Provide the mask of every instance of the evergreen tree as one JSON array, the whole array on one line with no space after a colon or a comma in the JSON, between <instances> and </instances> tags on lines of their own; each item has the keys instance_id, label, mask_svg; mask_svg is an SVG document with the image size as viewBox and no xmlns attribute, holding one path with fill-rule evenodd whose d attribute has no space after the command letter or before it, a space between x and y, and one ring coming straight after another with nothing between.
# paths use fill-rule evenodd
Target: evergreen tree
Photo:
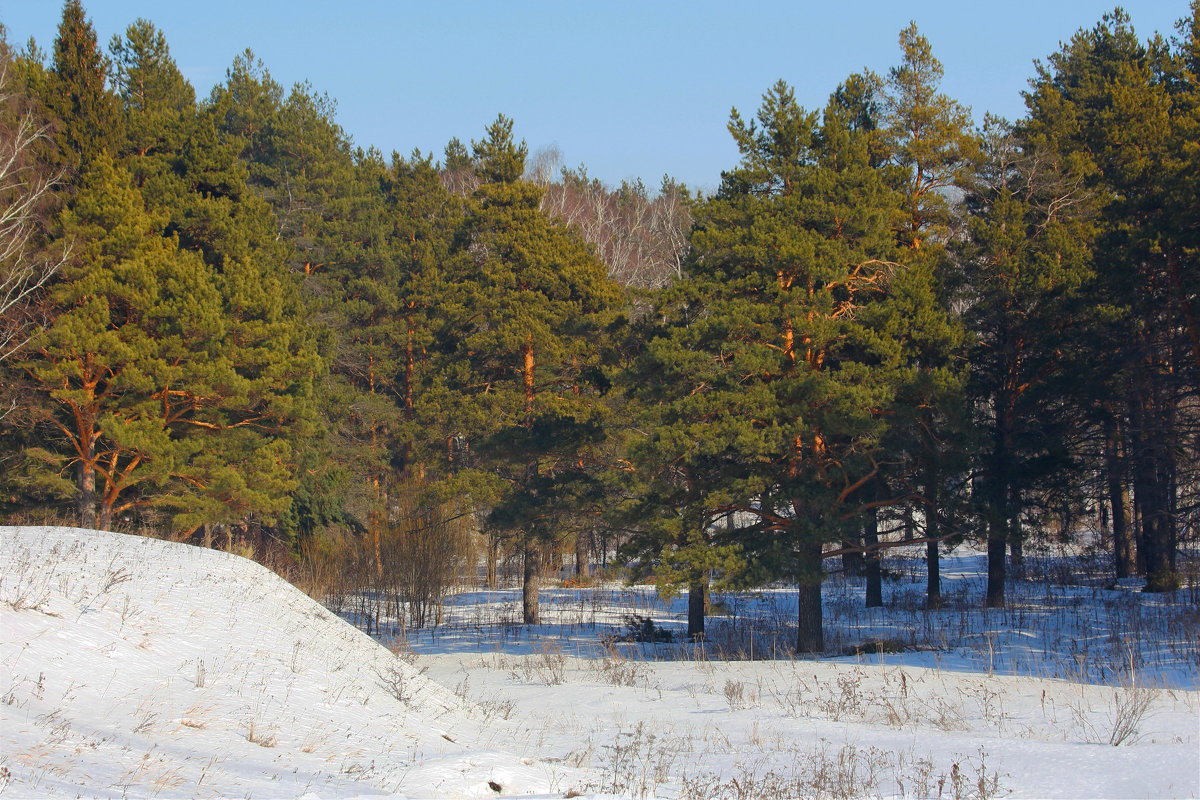
<instances>
[{"instance_id":1,"label":"evergreen tree","mask_svg":"<svg viewBox=\"0 0 1200 800\"><path fill-rule=\"evenodd\" d=\"M1168 590L1177 585L1175 557L1178 534L1178 468L1183 439L1179 409L1196 384L1194 350L1187 340L1196 329L1187 320L1195 314L1194 227L1189 198L1195 196L1195 115L1194 44L1196 5L1192 4L1192 21L1182 24L1185 39L1174 53L1160 37L1142 45L1124 12L1115 11L1090 30L1079 32L1042 66L1027 98L1030 116L1024 127L1032 143L1049 157L1076 160L1087 185L1102 203L1094 243L1097 304L1117 309L1118 316L1106 345L1119 356L1108 376L1109 395L1123 398L1128 461L1137 507L1138 559L1147 572L1147 590Z\"/></svg>"},{"instance_id":2,"label":"evergreen tree","mask_svg":"<svg viewBox=\"0 0 1200 800\"><path fill-rule=\"evenodd\" d=\"M29 462L48 465L53 473L38 478L43 484L72 466L74 490L62 490L75 498L80 526L108 528L114 515L153 499L152 486L160 489L185 457L163 418L164 391L176 376L181 358L199 342L211 343L221 332L216 289L200 260L179 251L176 242L161 236L160 222L147 215L126 174L106 156L100 155L85 174L78 197L62 217L63 236L73 240L72 255L51 298L58 316L37 341L29 359L22 365L33 382L47 397L43 420L60 433L67 449L53 452L38 447L25 453Z\"/></svg>"},{"instance_id":3,"label":"evergreen tree","mask_svg":"<svg viewBox=\"0 0 1200 800\"><path fill-rule=\"evenodd\" d=\"M662 405L662 426L654 435L663 454L701 487L683 498L692 509L683 522L703 526L732 515L734 530L714 533L714 542L739 546L747 564L744 581L789 576L799 582L798 652L823 650L820 594L824 543L846 539L857 511L855 495L878 474L878 446L884 430L881 411L890 403L897 348L860 321L866 307L885 298L889 274L896 268L891 228L894 197L870 163L866 136L834 134L841 121L831 114L822 127L816 115L797 106L791 88L781 81L765 94L755 122L748 123L734 110L729 127L743 157L738 168L724 174L720 193L698 210L691 273L672 295L670 329L647 345L641 372L649 381L639 392ZM707 528L687 535L687 541L703 541Z\"/></svg>"},{"instance_id":4,"label":"evergreen tree","mask_svg":"<svg viewBox=\"0 0 1200 800\"><path fill-rule=\"evenodd\" d=\"M512 142L512 122L501 115L487 130L487 138L473 145L479 173L487 179L474 194L456 244L455 272L447 274L440 306L445 319L437 333L438 381L430 394L445 419L446 467L456 470L453 485L467 487L475 504L491 506L491 523L516 538L524 553L523 618L527 624L538 621L537 578L540 565L539 544L555 535L555 521L571 510L574 498L588 490L596 464L592 455L602 436L603 410L596 397L606 387L595 367L599 357L598 336L622 297L617 286L607 279L603 265L563 226L551 222L539 211L540 187L521 181L526 147Z\"/></svg>"},{"instance_id":5,"label":"evergreen tree","mask_svg":"<svg viewBox=\"0 0 1200 800\"><path fill-rule=\"evenodd\" d=\"M971 389L984 412L978 422L986 439L978 488L988 529L988 607L1005 605L1006 547L1019 551L1024 496L1070 467L1068 431L1079 407L1069 402L1082 383L1083 364L1073 362L1071 354L1088 349L1072 330L1096 330L1080 294L1091 278L1087 193L1080 190L1071 162L1037 158L1002 121L990 120L986 130L986 158L967 200L971 213L969 242L960 249L967 273L970 307L966 316L977 339L971 357Z\"/></svg>"},{"instance_id":6,"label":"evergreen tree","mask_svg":"<svg viewBox=\"0 0 1200 800\"><path fill-rule=\"evenodd\" d=\"M40 421L61 435L56 445L29 448L25 453L32 481L46 491L69 467L74 469L73 489L58 482L58 491L75 497L81 526L108 528L116 515L153 508L171 515L173 529L187 532L202 525L246 525L251 518L270 525L286 507L295 484L291 440L310 436L312 380L321 367L278 278L246 260L226 262L220 274L163 232L164 215L148 214L127 173L101 154L86 173L77 198L62 216L60 237L73 241L71 256L51 296L54 318L22 367L47 400Z\"/></svg>"},{"instance_id":7,"label":"evergreen tree","mask_svg":"<svg viewBox=\"0 0 1200 800\"><path fill-rule=\"evenodd\" d=\"M940 605L939 541L947 535L942 530L949 502L950 484L966 471L964 440L967 416L962 404L965 373L961 367L965 338L961 321L950 311L958 278L948 248L958 216L951 204L952 191L965 186L978 154L978 142L972 130L969 110L939 90L944 71L930 44L913 23L900 33L901 63L890 70L884 88L882 138L886 147L885 169L903 199L895 224L897 244L907 251L903 257L906 267L893 283L896 300L904 305L889 323L893 336L903 344L906 366L888 447L902 456L889 472L893 493L913 498L924 524L927 571L926 606L932 609Z\"/></svg>"},{"instance_id":8,"label":"evergreen tree","mask_svg":"<svg viewBox=\"0 0 1200 800\"><path fill-rule=\"evenodd\" d=\"M53 62L44 100L57 117L59 148L69 156L71 167L84 168L103 151L115 156L122 134L118 101L107 86L110 63L98 46L95 30L87 19L80 0L66 0L54 45Z\"/></svg>"},{"instance_id":9,"label":"evergreen tree","mask_svg":"<svg viewBox=\"0 0 1200 800\"><path fill-rule=\"evenodd\" d=\"M114 36L109 47L112 57L114 86L125 110L125 152L142 158L168 155L179 148L182 122L186 115L195 109L195 93L178 68L171 55L164 35L147 20L139 18L127 28L124 37ZM140 186L142 176L135 172L135 179Z\"/></svg>"}]
</instances>

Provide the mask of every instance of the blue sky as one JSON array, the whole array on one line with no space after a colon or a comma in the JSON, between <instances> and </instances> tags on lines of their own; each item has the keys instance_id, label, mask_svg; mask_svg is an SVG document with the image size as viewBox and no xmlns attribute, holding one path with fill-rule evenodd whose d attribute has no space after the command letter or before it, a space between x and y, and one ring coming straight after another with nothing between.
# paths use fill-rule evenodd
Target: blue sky
<instances>
[{"instance_id":1,"label":"blue sky","mask_svg":"<svg viewBox=\"0 0 1200 800\"><path fill-rule=\"evenodd\" d=\"M610 183L641 176L652 187L667 173L697 188L711 189L738 158L725 127L732 106L752 115L764 91L780 77L794 86L801 104L818 109L845 75L866 67L882 73L899 61L898 32L915 20L946 69L942 90L971 107L979 120L987 110L1015 119L1024 111L1020 93L1033 73L1033 59L1044 58L1081 27L1092 27L1113 4L1112 0L1011 0L1007 3L930 0L903 3L848 0L818 3L776 0L742 4L672 0L632 2L466 2L211 0L199 3L140 0L83 0L103 44L140 16L164 31L175 58L202 98L222 79L234 56L249 46L285 88L305 79L338 101L338 120L358 145L406 153L416 147L439 154L450 137L478 138L500 111L515 119L515 131L535 150L556 145L567 165L585 164L592 175ZM31 35L50 52L62 7L53 0L5 0L0 15L11 44L22 45ZM1188 13L1187 0L1144 0L1125 4L1141 37L1172 32L1174 21Z\"/></svg>"}]
</instances>

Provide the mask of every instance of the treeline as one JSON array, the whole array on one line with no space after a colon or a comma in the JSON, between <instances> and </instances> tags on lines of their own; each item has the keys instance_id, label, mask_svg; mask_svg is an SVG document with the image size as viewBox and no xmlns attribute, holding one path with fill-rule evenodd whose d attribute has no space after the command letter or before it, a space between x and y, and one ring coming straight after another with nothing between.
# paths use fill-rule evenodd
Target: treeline
<instances>
[{"instance_id":1,"label":"treeline","mask_svg":"<svg viewBox=\"0 0 1200 800\"><path fill-rule=\"evenodd\" d=\"M941 604L938 558L948 541L987 542L987 605L1003 606L1006 579L1031 535L1104 547L1116 578L1143 575L1149 592L1178 588L1197 540L1197 375L1200 370L1200 1L1170 36L1141 41L1120 10L1079 33L1036 68L1022 120L972 123L968 110L939 90L943 69L915 25L901 31L899 63L885 75L849 75L822 109L802 109L785 81L769 88L753 118L733 110L728 127L741 155L709 197L666 178L655 193L638 183L611 189L545 151L531 158L503 114L468 144L453 138L440 156L357 148L335 122L334 101L302 83L285 91L250 51L235 59L224 81L198 100L153 24L140 19L102 50L78 0L67 0L52 54L0 44L0 297L4 427L0 447L5 512L13 521L65 516L85 527L151 529L210 544L277 541L313 572L351 562L363 585L396 593L425 621L450 568L475 562L466 541L480 541L492 581L501 552L522 558L526 622L537 621L537 582L546 554L574 544L582 568L595 544L665 586L691 588L690 634L702 634L706 589L789 580L800 587L797 650L822 650L820 587L831 558L866 576L867 604L882 604L881 564L895 545L926 545L929 608Z\"/></svg>"}]
</instances>

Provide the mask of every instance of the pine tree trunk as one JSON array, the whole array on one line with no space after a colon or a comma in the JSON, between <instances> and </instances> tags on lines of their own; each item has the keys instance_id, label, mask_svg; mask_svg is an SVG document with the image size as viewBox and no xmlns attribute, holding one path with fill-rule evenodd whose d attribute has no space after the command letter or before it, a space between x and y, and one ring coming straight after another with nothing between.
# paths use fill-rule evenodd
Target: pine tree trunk
<instances>
[{"instance_id":1,"label":"pine tree trunk","mask_svg":"<svg viewBox=\"0 0 1200 800\"><path fill-rule=\"evenodd\" d=\"M79 493L78 502L78 507L80 526L86 529L93 529L97 528L95 477L93 444L90 440L86 443L87 451L86 456L80 459L77 466L77 480Z\"/></svg>"},{"instance_id":2,"label":"pine tree trunk","mask_svg":"<svg viewBox=\"0 0 1200 800\"><path fill-rule=\"evenodd\" d=\"M1110 507L1109 502L1102 500L1097 503L1098 515L1098 522L1100 535L1099 546L1099 550L1106 550L1112 545L1112 537Z\"/></svg>"},{"instance_id":3,"label":"pine tree trunk","mask_svg":"<svg viewBox=\"0 0 1200 800\"><path fill-rule=\"evenodd\" d=\"M406 419L412 420L415 416L414 395L415 373L414 340L416 330L410 314L406 317L407 327L407 334L405 346L405 366L404 370L405 378L404 397L405 413Z\"/></svg>"},{"instance_id":4,"label":"pine tree trunk","mask_svg":"<svg viewBox=\"0 0 1200 800\"><path fill-rule=\"evenodd\" d=\"M1119 579L1132 577L1136 573L1137 559L1130 523L1129 494L1125 476L1124 463L1120 453L1120 437L1117 416L1111 412L1105 420L1105 434L1104 451L1109 505L1111 510L1112 543L1114 555L1115 576Z\"/></svg>"},{"instance_id":5,"label":"pine tree trunk","mask_svg":"<svg viewBox=\"0 0 1200 800\"><path fill-rule=\"evenodd\" d=\"M1004 538L1004 530L995 532L989 529L988 542L988 595L984 603L987 608L1004 608L1004 568L1007 558L1008 545Z\"/></svg>"},{"instance_id":6,"label":"pine tree trunk","mask_svg":"<svg viewBox=\"0 0 1200 800\"><path fill-rule=\"evenodd\" d=\"M798 624L796 652L802 654L814 654L824 651L823 628L823 614L821 600L821 580L822 570L821 547L819 542L801 544L798 587Z\"/></svg>"},{"instance_id":7,"label":"pine tree trunk","mask_svg":"<svg viewBox=\"0 0 1200 800\"><path fill-rule=\"evenodd\" d=\"M990 468L986 486L988 511L988 578L985 605L990 608L1004 608L1007 573L1006 555L1010 542L1009 524L1014 515L1010 502L1012 498L1013 454L1013 433L1009 411L1013 401L1008 397L1003 395L994 399L996 417Z\"/></svg>"},{"instance_id":8,"label":"pine tree trunk","mask_svg":"<svg viewBox=\"0 0 1200 800\"><path fill-rule=\"evenodd\" d=\"M873 508L866 512L864 521L862 538L865 549L864 562L864 571L866 579L865 604L867 608L883 607L882 590L881 552L876 548L879 542L877 513ZM873 487L871 496L873 500L876 495Z\"/></svg>"},{"instance_id":9,"label":"pine tree trunk","mask_svg":"<svg viewBox=\"0 0 1200 800\"><path fill-rule=\"evenodd\" d=\"M1006 498L1007 494L1006 488L999 484L998 475L994 482L987 485L988 513L988 532L987 553L988 575L985 604L989 608L1002 608L1005 604L1005 591L1008 539L1008 518Z\"/></svg>"},{"instance_id":10,"label":"pine tree trunk","mask_svg":"<svg viewBox=\"0 0 1200 800\"><path fill-rule=\"evenodd\" d=\"M861 540L858 544L849 540L843 540L842 545L844 552L842 556L842 568L844 573L850 577L857 577L863 575L865 567L863 553L859 550L853 548L862 546Z\"/></svg>"},{"instance_id":11,"label":"pine tree trunk","mask_svg":"<svg viewBox=\"0 0 1200 800\"><path fill-rule=\"evenodd\" d=\"M534 377L535 365L532 334L531 332L522 346L522 378L524 394L526 415L531 414L534 405L535 389Z\"/></svg>"},{"instance_id":12,"label":"pine tree trunk","mask_svg":"<svg viewBox=\"0 0 1200 800\"><path fill-rule=\"evenodd\" d=\"M495 591L498 586L498 564L500 543L498 537L491 533L487 535L486 557L485 574L486 585L489 590Z\"/></svg>"},{"instance_id":13,"label":"pine tree trunk","mask_svg":"<svg viewBox=\"0 0 1200 800\"><path fill-rule=\"evenodd\" d=\"M1019 506L1015 498L1016 493L1014 489L1014 496L1009 502L1008 508L1014 515L1010 517L1008 534L1009 540L1009 554L1010 558L1009 569L1014 578L1020 578L1024 576L1024 568L1023 547L1024 535L1019 514Z\"/></svg>"},{"instance_id":14,"label":"pine tree trunk","mask_svg":"<svg viewBox=\"0 0 1200 800\"><path fill-rule=\"evenodd\" d=\"M589 555L589 534L581 531L577 534L575 542L575 575L578 580L582 581L587 580L590 576Z\"/></svg>"},{"instance_id":15,"label":"pine tree trunk","mask_svg":"<svg viewBox=\"0 0 1200 800\"><path fill-rule=\"evenodd\" d=\"M705 633L705 619L708 589L708 580L705 576L690 582L688 592L688 612L687 635L690 641L694 642L703 640Z\"/></svg>"},{"instance_id":16,"label":"pine tree trunk","mask_svg":"<svg viewBox=\"0 0 1200 800\"><path fill-rule=\"evenodd\" d=\"M940 589L940 564L939 543L937 539L940 534L939 516L940 494L939 490L941 479L936 466L931 464L926 468L925 481L925 502L926 536L929 540L926 545L927 578L926 609L938 609L943 605Z\"/></svg>"},{"instance_id":17,"label":"pine tree trunk","mask_svg":"<svg viewBox=\"0 0 1200 800\"><path fill-rule=\"evenodd\" d=\"M1175 538L1172 512L1173 478L1174 469L1168 440L1173 440L1169 412L1158 399L1162 388L1157 386L1152 373L1139 377L1135 393L1135 409L1137 413L1133 434L1135 467L1134 474L1135 492L1139 506L1142 530L1139 551L1144 553L1147 582L1144 591L1153 592L1171 591L1179 585L1174 569L1173 543ZM1148 373L1152 365L1145 368Z\"/></svg>"},{"instance_id":18,"label":"pine tree trunk","mask_svg":"<svg viewBox=\"0 0 1200 800\"><path fill-rule=\"evenodd\" d=\"M798 588L798 628L796 650L797 654L817 654L824 650L822 609L821 604L821 584L801 583Z\"/></svg>"},{"instance_id":19,"label":"pine tree trunk","mask_svg":"<svg viewBox=\"0 0 1200 800\"><path fill-rule=\"evenodd\" d=\"M540 562L540 552L531 534L524 534L523 561L522 602L523 622L526 626L540 623L538 589L538 573Z\"/></svg>"}]
</instances>

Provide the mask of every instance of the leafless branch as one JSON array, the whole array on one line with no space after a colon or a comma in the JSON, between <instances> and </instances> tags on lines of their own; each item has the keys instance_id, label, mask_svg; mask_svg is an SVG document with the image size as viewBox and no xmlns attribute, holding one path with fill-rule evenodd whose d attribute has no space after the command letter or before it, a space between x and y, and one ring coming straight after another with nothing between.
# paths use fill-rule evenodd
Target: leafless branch
<instances>
[{"instance_id":1,"label":"leafless branch","mask_svg":"<svg viewBox=\"0 0 1200 800\"><path fill-rule=\"evenodd\" d=\"M33 298L66 261L70 253L70 247L53 256L46 256L36 250L36 235L42 224L45 207L61 178L61 173L47 173L39 167L34 152L38 142L47 138L47 127L37 123L31 111L18 115L14 124L0 131L0 362L11 357L26 344L39 325L31 311ZM16 102L8 88L8 64L0 64L0 109Z\"/></svg>"}]
</instances>

